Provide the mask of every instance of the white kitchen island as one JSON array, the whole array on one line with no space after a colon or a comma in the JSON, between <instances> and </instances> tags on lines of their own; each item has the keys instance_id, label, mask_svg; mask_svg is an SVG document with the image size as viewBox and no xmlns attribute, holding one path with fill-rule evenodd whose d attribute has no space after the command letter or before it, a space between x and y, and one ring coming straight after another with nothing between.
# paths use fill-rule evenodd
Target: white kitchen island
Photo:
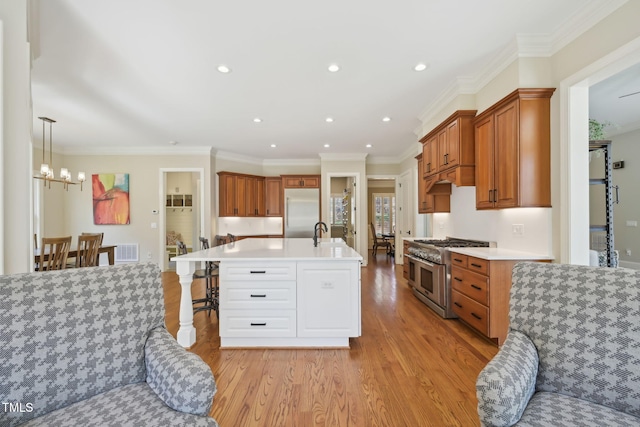
<instances>
[{"instance_id":1,"label":"white kitchen island","mask_svg":"<svg viewBox=\"0 0 640 427\"><path fill-rule=\"evenodd\" d=\"M193 273L203 261L220 262L219 328L222 347L349 347L349 338L361 336L361 307L360 266L363 257L339 239L320 239L316 248L311 238L251 238L172 258L175 263L181 286L180 323L177 339L182 346L189 347L195 343L191 289Z\"/></svg>"}]
</instances>

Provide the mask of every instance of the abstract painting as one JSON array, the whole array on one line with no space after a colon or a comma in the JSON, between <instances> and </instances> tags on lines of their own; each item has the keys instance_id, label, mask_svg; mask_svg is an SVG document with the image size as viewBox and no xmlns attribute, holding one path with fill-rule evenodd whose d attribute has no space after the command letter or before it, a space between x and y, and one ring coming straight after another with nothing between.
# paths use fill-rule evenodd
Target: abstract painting
<instances>
[{"instance_id":1,"label":"abstract painting","mask_svg":"<svg viewBox=\"0 0 640 427\"><path fill-rule=\"evenodd\" d=\"M118 174L108 173L106 174L93 174L92 179L94 224L101 225L125 225L130 223L129 184L129 173L124 173Z\"/></svg>"}]
</instances>

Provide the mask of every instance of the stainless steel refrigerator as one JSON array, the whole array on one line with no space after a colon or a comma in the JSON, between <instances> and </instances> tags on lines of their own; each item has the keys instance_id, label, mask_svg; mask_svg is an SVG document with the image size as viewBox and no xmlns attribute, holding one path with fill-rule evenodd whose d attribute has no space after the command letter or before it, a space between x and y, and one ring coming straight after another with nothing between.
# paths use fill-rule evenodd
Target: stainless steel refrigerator
<instances>
[{"instance_id":1,"label":"stainless steel refrigerator","mask_svg":"<svg viewBox=\"0 0 640 427\"><path fill-rule=\"evenodd\" d=\"M309 188L305 189L284 189L284 204L285 208L284 215L284 238L313 237L314 231L314 226L319 220L319 189L314 189Z\"/></svg>"}]
</instances>

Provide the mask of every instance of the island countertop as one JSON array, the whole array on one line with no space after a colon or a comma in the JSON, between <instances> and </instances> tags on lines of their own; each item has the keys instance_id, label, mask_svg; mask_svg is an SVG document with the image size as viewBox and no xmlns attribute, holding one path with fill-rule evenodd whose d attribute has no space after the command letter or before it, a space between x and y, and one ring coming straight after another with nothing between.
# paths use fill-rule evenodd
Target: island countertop
<instances>
[{"instance_id":1,"label":"island countertop","mask_svg":"<svg viewBox=\"0 0 640 427\"><path fill-rule=\"evenodd\" d=\"M537 253L500 248L491 248L469 247L464 248L451 248L450 251L459 254L471 256L482 259L491 260L541 260L550 261L554 260L554 256L545 255Z\"/></svg>"},{"instance_id":2,"label":"island countertop","mask_svg":"<svg viewBox=\"0 0 640 427\"><path fill-rule=\"evenodd\" d=\"M204 250L197 251L171 258L172 261L229 261L233 260L242 261L271 261L278 260L301 261L330 260L334 261L347 260L363 260L362 256L353 249L347 246L342 239L332 238L318 239L318 246L314 247L312 238L249 238Z\"/></svg>"}]
</instances>

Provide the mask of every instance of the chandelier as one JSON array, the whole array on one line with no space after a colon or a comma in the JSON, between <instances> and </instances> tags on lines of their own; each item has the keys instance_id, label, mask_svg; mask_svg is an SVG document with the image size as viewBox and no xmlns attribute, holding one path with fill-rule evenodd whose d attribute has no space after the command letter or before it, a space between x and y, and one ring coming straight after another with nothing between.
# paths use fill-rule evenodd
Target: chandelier
<instances>
[{"instance_id":1,"label":"chandelier","mask_svg":"<svg viewBox=\"0 0 640 427\"><path fill-rule=\"evenodd\" d=\"M86 179L85 172L78 172L77 182L71 181L71 174L67 168L61 168L60 173L60 178L55 178L54 173L52 159L52 124L56 122L56 121L47 117L38 117L42 122L43 127L42 136L42 146L43 158L40 170L40 175L33 178L37 179L44 180L44 186L50 188L51 186L51 182L58 182L63 184L64 188L68 191L69 185L75 185L80 184L81 192L83 183ZM45 156L46 156L45 145L45 123L49 123L49 163L46 163Z\"/></svg>"}]
</instances>

